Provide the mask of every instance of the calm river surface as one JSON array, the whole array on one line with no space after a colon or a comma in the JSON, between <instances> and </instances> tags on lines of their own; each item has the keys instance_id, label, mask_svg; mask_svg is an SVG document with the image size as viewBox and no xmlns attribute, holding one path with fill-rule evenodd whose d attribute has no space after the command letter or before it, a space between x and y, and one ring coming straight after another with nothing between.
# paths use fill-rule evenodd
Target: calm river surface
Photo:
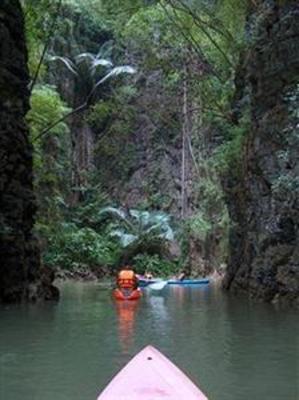
<instances>
[{"instance_id":1,"label":"calm river surface","mask_svg":"<svg viewBox=\"0 0 299 400\"><path fill-rule=\"evenodd\" d=\"M97 395L120 368L138 351L148 344L153 344L170 358L194 380L208 396L210 400L299 400L299 322L297 310L276 309L270 305L251 303L244 299L229 296L213 286L197 288L169 287L158 295L147 292L139 303L115 304L111 298L110 290L102 288L96 284L69 283L62 286L61 302L54 304L0 307L0 400L95 400Z\"/></svg>"}]
</instances>

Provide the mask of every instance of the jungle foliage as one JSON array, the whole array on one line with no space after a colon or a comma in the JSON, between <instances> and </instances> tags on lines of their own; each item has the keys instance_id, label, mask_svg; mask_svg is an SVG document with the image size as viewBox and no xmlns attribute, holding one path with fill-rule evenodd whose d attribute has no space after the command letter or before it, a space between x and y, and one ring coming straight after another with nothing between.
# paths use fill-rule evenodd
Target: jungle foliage
<instances>
[{"instance_id":1,"label":"jungle foliage","mask_svg":"<svg viewBox=\"0 0 299 400\"><path fill-rule=\"evenodd\" d=\"M234 80L241 53L246 45L244 32L248 2L229 0L208 2L204 0L193 2L182 0L145 1L141 0L68 0L42 1L23 0L31 77L31 110L28 117L34 149L35 181L39 210L36 229L43 247L44 262L54 267L75 268L82 266L112 269L128 258L134 264L140 273L149 267L154 274L171 275L183 261L177 254L174 258L167 250L168 242L175 241L173 218L170 213L181 208L183 197L187 198L186 215L181 212L180 244L192 239L205 242L214 235L220 243L222 253L219 262L225 261L227 236L229 222L220 181L229 164L238 163L247 129L247 118L238 118L233 114L235 86ZM163 194L160 180L163 173L157 162L144 185L145 198L135 203L134 210L114 198L112 187L124 188L140 156L136 136L140 127L140 116L145 116L154 128L150 145L157 159L172 146L184 161L181 183L181 197L173 199L173 194ZM86 165L79 183L73 178L79 165ZM76 115L76 107L86 104L82 116ZM188 192L188 179L192 181L192 192ZM87 157L86 163L78 163L78 158ZM80 191L80 197L73 197L76 191ZM246 111L246 104L239 107Z\"/></svg>"}]
</instances>

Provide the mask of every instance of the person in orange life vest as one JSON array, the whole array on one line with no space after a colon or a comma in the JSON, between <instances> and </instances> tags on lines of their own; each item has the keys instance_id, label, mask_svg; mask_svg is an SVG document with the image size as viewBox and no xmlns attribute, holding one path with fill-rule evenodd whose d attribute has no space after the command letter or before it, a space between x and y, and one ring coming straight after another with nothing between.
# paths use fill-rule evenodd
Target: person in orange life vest
<instances>
[{"instance_id":1,"label":"person in orange life vest","mask_svg":"<svg viewBox=\"0 0 299 400\"><path fill-rule=\"evenodd\" d=\"M138 286L138 279L136 275L130 266L126 265L126 266L122 268L117 277L117 285L119 289L133 290L137 288Z\"/></svg>"}]
</instances>

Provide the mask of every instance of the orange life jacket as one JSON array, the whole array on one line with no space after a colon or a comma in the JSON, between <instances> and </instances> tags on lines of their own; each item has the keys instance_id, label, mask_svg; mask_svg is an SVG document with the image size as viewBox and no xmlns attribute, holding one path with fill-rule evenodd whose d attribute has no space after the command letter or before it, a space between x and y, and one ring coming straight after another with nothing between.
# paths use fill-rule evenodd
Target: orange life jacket
<instances>
[{"instance_id":1,"label":"orange life jacket","mask_svg":"<svg viewBox=\"0 0 299 400\"><path fill-rule=\"evenodd\" d=\"M119 272L118 276L117 283L120 288L127 289L131 289L135 288L137 283L137 279L135 273L131 270L123 270Z\"/></svg>"}]
</instances>

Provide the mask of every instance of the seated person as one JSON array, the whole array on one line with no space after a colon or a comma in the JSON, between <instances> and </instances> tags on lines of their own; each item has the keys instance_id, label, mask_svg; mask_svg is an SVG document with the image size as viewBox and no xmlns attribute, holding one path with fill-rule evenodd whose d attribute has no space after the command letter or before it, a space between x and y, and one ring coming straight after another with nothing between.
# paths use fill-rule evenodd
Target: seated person
<instances>
[{"instance_id":1,"label":"seated person","mask_svg":"<svg viewBox=\"0 0 299 400\"><path fill-rule=\"evenodd\" d=\"M153 276L151 272L147 271L145 271L144 278L149 280L153 279Z\"/></svg>"},{"instance_id":2,"label":"seated person","mask_svg":"<svg viewBox=\"0 0 299 400\"><path fill-rule=\"evenodd\" d=\"M186 277L186 272L185 271L181 271L177 277L177 280L183 281Z\"/></svg>"}]
</instances>

